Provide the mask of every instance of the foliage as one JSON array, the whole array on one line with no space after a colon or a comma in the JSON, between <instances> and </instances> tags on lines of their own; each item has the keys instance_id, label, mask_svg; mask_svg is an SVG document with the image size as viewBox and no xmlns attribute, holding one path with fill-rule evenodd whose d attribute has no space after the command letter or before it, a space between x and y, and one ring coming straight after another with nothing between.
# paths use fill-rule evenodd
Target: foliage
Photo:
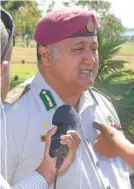
<instances>
[{"instance_id":1,"label":"foliage","mask_svg":"<svg viewBox=\"0 0 134 189\"><path fill-rule=\"evenodd\" d=\"M121 124L128 139L132 141L134 144L134 97L133 99L134 93L134 75L132 71L131 73L127 72L129 73L124 73L124 74L122 82L120 77L117 77L115 81L111 79L114 82L106 84L105 87L105 93L107 93L107 95L111 97L112 103L113 103L121 121ZM129 76L129 80L128 82L128 78Z\"/></svg>"},{"instance_id":2,"label":"foliage","mask_svg":"<svg viewBox=\"0 0 134 189\"><path fill-rule=\"evenodd\" d=\"M111 77L116 77L116 73L118 76L120 73L119 69L114 66L112 66L113 61L112 59L113 55L119 51L121 47L122 44L124 44L125 40L118 36L112 36L108 38L104 38L103 36L103 32L100 28L98 31L98 35L99 51L99 71L98 76L96 80L97 83L101 83L101 84L105 81L109 81L107 80ZM120 64L120 61L115 62L118 64ZM115 66L115 63L114 64Z\"/></svg>"},{"instance_id":3,"label":"foliage","mask_svg":"<svg viewBox=\"0 0 134 189\"><path fill-rule=\"evenodd\" d=\"M48 9L46 11L47 13L51 11L54 7L55 3L55 1L50 1L49 4Z\"/></svg>"},{"instance_id":4,"label":"foliage","mask_svg":"<svg viewBox=\"0 0 134 189\"><path fill-rule=\"evenodd\" d=\"M2 7L9 12L12 16L15 23L15 35L20 34L23 36L26 34L32 34L36 24L38 20L41 16L41 11L40 11L36 2L37 1L6 1L2 2Z\"/></svg>"},{"instance_id":5,"label":"foliage","mask_svg":"<svg viewBox=\"0 0 134 189\"><path fill-rule=\"evenodd\" d=\"M91 9L96 11L99 17L105 16L109 11L111 7L111 3L107 1L101 1L97 0L95 1L87 0L85 1L79 0L75 3L77 4L75 5L82 6L82 8L86 8L87 6L88 10Z\"/></svg>"},{"instance_id":6,"label":"foliage","mask_svg":"<svg viewBox=\"0 0 134 189\"><path fill-rule=\"evenodd\" d=\"M119 34L126 29L122 26L121 20L117 18L114 14L110 14L111 3L108 1L100 1L98 0L94 1L88 0L84 1L80 0L76 1L77 0L74 0L70 2L64 2L63 4L66 6L71 7L72 4L74 4L83 8L91 9L95 11L96 11L100 27L104 30L104 34L103 35L107 37Z\"/></svg>"},{"instance_id":7,"label":"foliage","mask_svg":"<svg viewBox=\"0 0 134 189\"><path fill-rule=\"evenodd\" d=\"M107 37L115 35L118 35L119 36L121 32L125 31L125 29L122 25L121 20L116 17L115 15L108 13L106 16L102 17L100 22L101 28L102 28L104 32L104 36Z\"/></svg>"},{"instance_id":8,"label":"foliage","mask_svg":"<svg viewBox=\"0 0 134 189\"><path fill-rule=\"evenodd\" d=\"M23 6L23 3L25 2L21 1L1 1L1 4L4 9L10 12L11 11L18 10L19 8L19 7Z\"/></svg>"},{"instance_id":9,"label":"foliage","mask_svg":"<svg viewBox=\"0 0 134 189\"><path fill-rule=\"evenodd\" d=\"M28 79L34 75L37 71L37 65L35 64L12 64L11 67L12 65L11 70L11 79L10 90L16 86L17 85L23 82L27 79ZM16 81L15 82L14 78L16 75L20 78Z\"/></svg>"}]
</instances>

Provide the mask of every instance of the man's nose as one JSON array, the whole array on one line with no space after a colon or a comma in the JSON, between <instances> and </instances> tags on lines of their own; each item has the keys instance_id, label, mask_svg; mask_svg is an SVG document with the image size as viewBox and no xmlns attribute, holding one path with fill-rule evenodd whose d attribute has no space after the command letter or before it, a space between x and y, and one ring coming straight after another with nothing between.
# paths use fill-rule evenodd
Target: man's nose
<instances>
[{"instance_id":1,"label":"man's nose","mask_svg":"<svg viewBox=\"0 0 134 189\"><path fill-rule=\"evenodd\" d=\"M94 64L95 62L95 58L91 50L89 49L85 51L84 58L84 63L90 64Z\"/></svg>"}]
</instances>

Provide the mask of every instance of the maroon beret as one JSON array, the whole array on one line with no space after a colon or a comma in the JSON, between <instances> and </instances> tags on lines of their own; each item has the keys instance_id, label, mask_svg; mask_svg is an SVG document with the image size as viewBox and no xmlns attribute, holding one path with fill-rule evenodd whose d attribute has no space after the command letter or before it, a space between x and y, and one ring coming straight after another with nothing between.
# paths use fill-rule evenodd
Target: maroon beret
<instances>
[{"instance_id":1,"label":"maroon beret","mask_svg":"<svg viewBox=\"0 0 134 189\"><path fill-rule=\"evenodd\" d=\"M54 11L50 12L47 16L42 17L38 22L35 30L34 37L36 42L40 44L51 44L65 39L71 37L90 36L96 35L97 23L97 19L94 13L95 12L90 11L78 10L60 10L58 11Z\"/></svg>"}]
</instances>

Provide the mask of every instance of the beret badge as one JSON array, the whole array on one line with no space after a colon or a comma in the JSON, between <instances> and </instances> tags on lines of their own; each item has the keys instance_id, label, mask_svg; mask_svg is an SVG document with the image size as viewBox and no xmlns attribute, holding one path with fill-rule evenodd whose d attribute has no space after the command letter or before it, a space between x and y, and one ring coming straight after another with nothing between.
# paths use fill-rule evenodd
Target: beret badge
<instances>
[{"instance_id":1,"label":"beret badge","mask_svg":"<svg viewBox=\"0 0 134 189\"><path fill-rule=\"evenodd\" d=\"M94 30L94 25L93 20L90 19L87 24L87 29L89 32L93 32Z\"/></svg>"}]
</instances>

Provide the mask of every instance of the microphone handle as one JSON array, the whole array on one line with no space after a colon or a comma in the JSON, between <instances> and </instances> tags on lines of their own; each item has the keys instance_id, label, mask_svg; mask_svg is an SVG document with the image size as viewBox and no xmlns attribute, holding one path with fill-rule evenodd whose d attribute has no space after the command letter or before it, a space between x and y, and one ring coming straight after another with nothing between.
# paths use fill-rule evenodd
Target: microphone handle
<instances>
[{"instance_id":1,"label":"microphone handle","mask_svg":"<svg viewBox=\"0 0 134 189\"><path fill-rule=\"evenodd\" d=\"M60 157L63 158L67 156L68 152L68 147L65 145L60 144L60 137L61 135L65 135L68 130L72 130L72 126L71 128L70 126L66 124L61 124L63 125L57 125L58 129L56 133L52 136L51 140L51 144L49 152L50 157L52 158L56 157Z\"/></svg>"}]
</instances>

